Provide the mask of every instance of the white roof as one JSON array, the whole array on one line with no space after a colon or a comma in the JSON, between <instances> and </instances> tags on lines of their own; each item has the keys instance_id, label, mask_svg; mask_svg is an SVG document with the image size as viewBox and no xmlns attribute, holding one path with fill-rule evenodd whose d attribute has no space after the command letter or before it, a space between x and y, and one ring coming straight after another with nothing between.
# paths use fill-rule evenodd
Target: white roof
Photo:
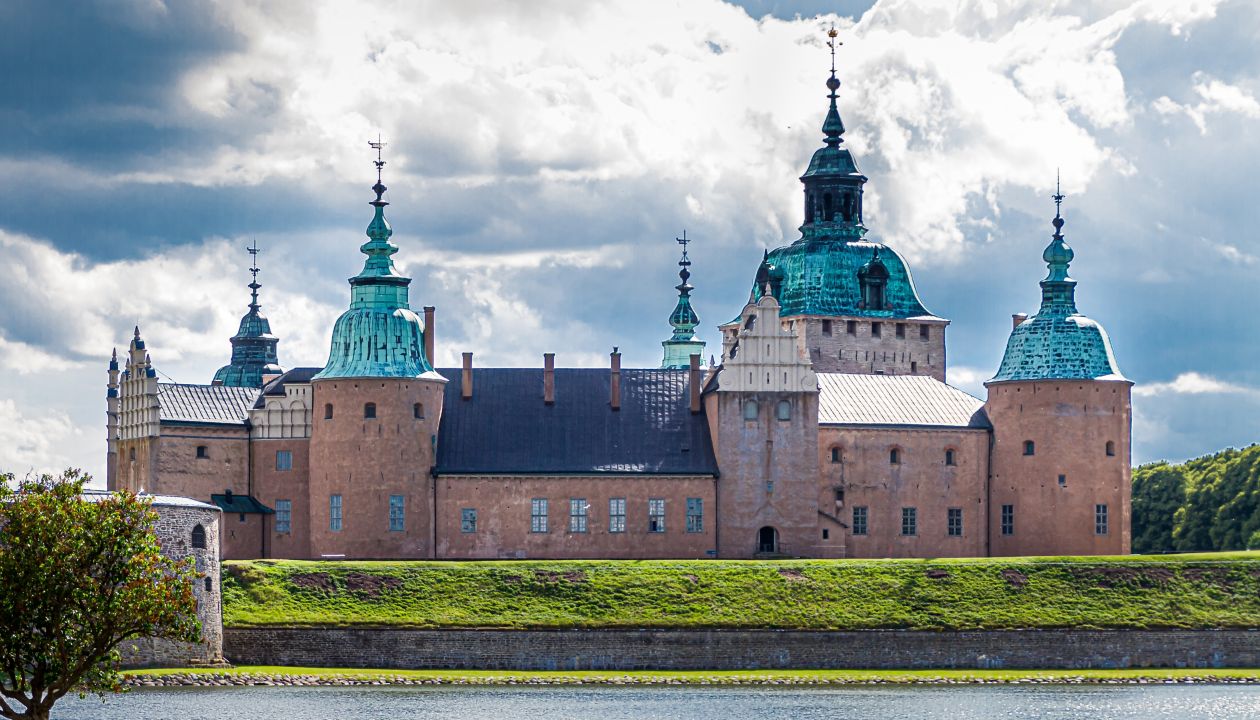
<instances>
[{"instance_id":1,"label":"white roof","mask_svg":"<svg viewBox=\"0 0 1260 720\"><path fill-rule=\"evenodd\" d=\"M151 498L153 506L180 507L220 511L217 506L186 497L163 495L153 495L145 493L140 497ZM83 497L86 501L96 502L112 495L111 491L89 488L84 488Z\"/></svg>"},{"instance_id":2,"label":"white roof","mask_svg":"<svg viewBox=\"0 0 1260 720\"><path fill-rule=\"evenodd\" d=\"M819 424L825 425L892 426L970 428L989 428L990 424L983 410L983 402L963 391L927 376L818 373L819 391Z\"/></svg>"}]
</instances>

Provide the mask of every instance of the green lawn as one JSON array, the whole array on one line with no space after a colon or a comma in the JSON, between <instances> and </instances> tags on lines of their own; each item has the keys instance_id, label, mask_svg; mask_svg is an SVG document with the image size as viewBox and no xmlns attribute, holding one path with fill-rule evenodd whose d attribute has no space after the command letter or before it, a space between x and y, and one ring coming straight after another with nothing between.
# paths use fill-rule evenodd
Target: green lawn
<instances>
[{"instance_id":1,"label":"green lawn","mask_svg":"<svg viewBox=\"0 0 1260 720\"><path fill-rule=\"evenodd\" d=\"M425 628L708 628L851 629L1175 628L1260 627L1260 552L1140 557L943 559L939 560L361 562L258 561L224 563L224 621L226 626L387 626Z\"/></svg>"}]
</instances>

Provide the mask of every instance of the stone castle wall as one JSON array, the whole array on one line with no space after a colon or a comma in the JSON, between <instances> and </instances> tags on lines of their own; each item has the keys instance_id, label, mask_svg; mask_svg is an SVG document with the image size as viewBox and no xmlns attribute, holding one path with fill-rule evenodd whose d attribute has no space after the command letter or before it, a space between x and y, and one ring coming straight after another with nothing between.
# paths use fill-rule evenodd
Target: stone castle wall
<instances>
[{"instance_id":1,"label":"stone castle wall","mask_svg":"<svg viewBox=\"0 0 1260 720\"><path fill-rule=\"evenodd\" d=\"M1180 667L1256 667L1260 662L1260 630L1030 630L957 632L889 631L820 632L752 630L566 630L544 631L354 629L312 628L228 628L225 633L227 658L236 664L411 669L579 670L794 669L829 668L1073 668Z\"/></svg>"}]
</instances>

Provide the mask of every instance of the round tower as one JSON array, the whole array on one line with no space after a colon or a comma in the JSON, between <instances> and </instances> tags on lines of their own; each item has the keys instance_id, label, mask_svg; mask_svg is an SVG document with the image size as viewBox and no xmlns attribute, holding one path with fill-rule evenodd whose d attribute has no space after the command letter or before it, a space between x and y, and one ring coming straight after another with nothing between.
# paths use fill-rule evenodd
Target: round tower
<instances>
[{"instance_id":1,"label":"round tower","mask_svg":"<svg viewBox=\"0 0 1260 720\"><path fill-rule=\"evenodd\" d=\"M380 142L372 144L378 151L373 219L367 229L369 241L359 248L367 257L362 272L350 279L351 305L334 324L329 359L324 369L312 378L314 408L310 449L311 556L343 556L349 558L421 558L433 556L433 493L431 472L446 380L434 370L425 349L425 322L409 308L408 287L411 280L398 273L391 258L399 249L389 241L393 231L384 216L386 187L381 182Z\"/></svg>"},{"instance_id":2,"label":"round tower","mask_svg":"<svg viewBox=\"0 0 1260 720\"><path fill-rule=\"evenodd\" d=\"M1067 273L1074 254L1061 233L1064 222L1057 208L1052 241L1042 254L1050 273L1040 284L1043 296L1039 312L1030 319L1017 315L998 373L987 384L986 409L993 427L989 538L991 555L1127 554L1130 550L1130 491L1131 383L1119 371L1104 327L1076 311L1074 292L1076 283ZM1057 207L1065 196L1055 194Z\"/></svg>"}]
</instances>

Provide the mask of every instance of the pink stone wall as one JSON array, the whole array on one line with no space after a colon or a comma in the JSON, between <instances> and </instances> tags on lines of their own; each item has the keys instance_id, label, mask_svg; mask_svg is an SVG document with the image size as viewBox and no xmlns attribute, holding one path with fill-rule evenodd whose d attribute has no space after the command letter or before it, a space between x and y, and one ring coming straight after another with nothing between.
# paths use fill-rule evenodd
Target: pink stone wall
<instances>
[{"instance_id":1,"label":"pink stone wall","mask_svg":"<svg viewBox=\"0 0 1260 720\"><path fill-rule=\"evenodd\" d=\"M275 515L267 518L266 557L299 559L310 558L310 534L311 530L309 472L310 440L303 438L283 439L255 439L253 453L254 470L253 477L254 496L267 507L277 509L277 500L286 499L291 502L290 532L286 533L276 532ZM277 465L277 451L289 451L292 457L292 469L279 471Z\"/></svg>"},{"instance_id":2,"label":"pink stone wall","mask_svg":"<svg viewBox=\"0 0 1260 720\"><path fill-rule=\"evenodd\" d=\"M927 375L944 382L946 366L945 333L947 321L875 320L860 318L798 316L784 320L785 324L793 325L797 333L803 328L802 341L816 372L835 372L865 374ZM848 333L848 321L854 323L854 333ZM873 327L875 323L879 324L879 335L875 337ZM926 327L928 335L925 340L921 334L921 327ZM898 327L902 328L903 337L898 337ZM826 329L829 320L830 332Z\"/></svg>"}]
</instances>

